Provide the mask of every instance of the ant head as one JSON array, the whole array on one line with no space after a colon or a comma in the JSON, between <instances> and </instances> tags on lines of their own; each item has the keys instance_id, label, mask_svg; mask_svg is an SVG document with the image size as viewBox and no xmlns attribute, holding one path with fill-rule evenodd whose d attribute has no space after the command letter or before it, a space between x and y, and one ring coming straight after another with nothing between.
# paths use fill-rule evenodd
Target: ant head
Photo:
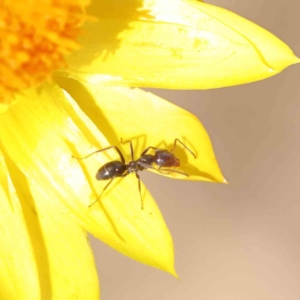
<instances>
[{"instance_id":1,"label":"ant head","mask_svg":"<svg viewBox=\"0 0 300 300\"><path fill-rule=\"evenodd\" d=\"M167 150L157 150L154 157L154 161L158 167L175 167L180 166L180 162L179 158L174 155L174 154Z\"/></svg>"}]
</instances>

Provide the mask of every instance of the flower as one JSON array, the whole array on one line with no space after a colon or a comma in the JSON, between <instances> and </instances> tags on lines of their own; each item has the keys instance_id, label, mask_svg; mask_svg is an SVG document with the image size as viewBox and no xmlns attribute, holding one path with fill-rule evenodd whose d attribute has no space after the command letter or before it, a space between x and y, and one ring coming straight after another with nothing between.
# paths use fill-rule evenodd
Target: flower
<instances>
[{"instance_id":1,"label":"flower","mask_svg":"<svg viewBox=\"0 0 300 300\"><path fill-rule=\"evenodd\" d=\"M1 37L8 46L2 49L7 56L1 55L3 69L0 84L3 97L0 127L0 177L1 183L0 230L1 248L0 261L1 299L69 298L88 299L99 299L98 281L90 248L86 235L88 231L119 251L141 262L167 271L175 276L172 239L156 204L143 184L141 188L145 208L141 209L139 192L134 174L115 180L97 204L89 207L103 189L107 182L97 182L94 177L98 168L108 161L119 158L113 150L80 161L72 157L84 156L96 150L116 144L129 160L130 156L129 146L120 144L120 138L132 140L136 154L140 154L147 146L170 147L176 137L182 140L197 154L197 159L180 148L177 155L183 163L182 169L189 177L177 173L164 175L182 179L225 182L216 161L208 135L199 121L191 114L154 95L129 86L143 86L177 88L210 88L243 83L273 75L297 60L287 46L263 30L258 31L256 26L230 13L197 1L173 1L171 6L165 1L124 2L102 1L93 2L88 12L95 18L83 16L85 1L66 0L62 2L46 1L41 5L28 0L25 4L4 2L1 13L3 17ZM66 57L68 67L64 68L63 57L78 45L75 41L79 26L87 19L91 21L83 25L79 49ZM47 81L52 71L59 67L52 82ZM238 21L241 25L238 33L231 24ZM246 54L247 64L240 61Z\"/></svg>"}]
</instances>

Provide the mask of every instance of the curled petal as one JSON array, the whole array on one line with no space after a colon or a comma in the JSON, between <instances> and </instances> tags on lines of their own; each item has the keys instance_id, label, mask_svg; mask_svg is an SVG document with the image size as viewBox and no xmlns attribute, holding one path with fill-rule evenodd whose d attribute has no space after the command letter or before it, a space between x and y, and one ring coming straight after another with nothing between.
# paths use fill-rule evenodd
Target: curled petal
<instances>
[{"instance_id":1,"label":"curled petal","mask_svg":"<svg viewBox=\"0 0 300 300\"><path fill-rule=\"evenodd\" d=\"M108 7L106 2L98 5L104 5L107 12L99 16L100 21L85 25L85 34L81 39L82 49L70 56L69 61L71 67L69 76L88 82L100 83L104 85L113 85L170 88L179 89L208 89L247 83L263 79L275 75L290 65L299 62L289 47L269 32L255 24L227 10L194 0L175 0L171 2L163 0L146 0L142 2L136 1L139 5L131 5L121 10ZM99 32L106 32L101 36Z\"/></svg>"}]
</instances>

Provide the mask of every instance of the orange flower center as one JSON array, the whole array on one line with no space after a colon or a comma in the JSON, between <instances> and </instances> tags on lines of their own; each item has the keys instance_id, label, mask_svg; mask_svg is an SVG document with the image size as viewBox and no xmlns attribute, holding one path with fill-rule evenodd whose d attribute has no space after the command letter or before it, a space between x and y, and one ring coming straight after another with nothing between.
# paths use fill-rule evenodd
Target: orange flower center
<instances>
[{"instance_id":1,"label":"orange flower center","mask_svg":"<svg viewBox=\"0 0 300 300\"><path fill-rule=\"evenodd\" d=\"M65 65L64 56L78 47L76 40L79 33L79 28L82 24L85 16L84 11L84 7L88 4L86 0L24 0L20 1L2 0L0 8L0 104L8 104L12 99L12 95L16 92L29 87L36 86L44 80L51 77L53 71Z\"/></svg>"}]
</instances>

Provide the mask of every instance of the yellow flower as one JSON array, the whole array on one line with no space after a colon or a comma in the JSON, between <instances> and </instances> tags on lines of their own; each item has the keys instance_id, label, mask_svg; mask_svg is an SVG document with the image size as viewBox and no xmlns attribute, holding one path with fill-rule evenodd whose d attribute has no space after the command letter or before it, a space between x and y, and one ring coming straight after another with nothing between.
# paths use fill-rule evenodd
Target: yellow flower
<instances>
[{"instance_id":1,"label":"yellow flower","mask_svg":"<svg viewBox=\"0 0 300 300\"><path fill-rule=\"evenodd\" d=\"M141 190L144 206L142 210L137 181L134 174L115 179L96 204L89 206L100 194L107 182L94 179L98 168L107 162L119 158L113 149L82 160L73 159L114 144L124 153L126 160L130 160L129 145L120 143L120 139L132 141L136 158L148 146L171 149L174 139L179 138L197 155L196 159L179 145L176 152L182 163L181 171L190 176L174 173L163 175L181 179L225 182L213 153L209 137L200 122L191 114L150 93L129 86L140 86L178 88L209 88L243 83L267 77L298 61L287 46L269 33L227 11L196 1L119 1L95 1L89 9L87 18L84 13L87 2L71 0L59 1L51 0L39 2L29 0L16 3L6 0L0 9L1 73L0 171L1 188L0 223L0 299L99 299L98 280L86 232L90 232L112 247L132 258L175 275L172 239L156 204L142 183ZM80 47L75 41L79 31L79 27L86 20L91 20L81 27ZM50 81L52 71L58 68L54 81Z\"/></svg>"}]
</instances>

